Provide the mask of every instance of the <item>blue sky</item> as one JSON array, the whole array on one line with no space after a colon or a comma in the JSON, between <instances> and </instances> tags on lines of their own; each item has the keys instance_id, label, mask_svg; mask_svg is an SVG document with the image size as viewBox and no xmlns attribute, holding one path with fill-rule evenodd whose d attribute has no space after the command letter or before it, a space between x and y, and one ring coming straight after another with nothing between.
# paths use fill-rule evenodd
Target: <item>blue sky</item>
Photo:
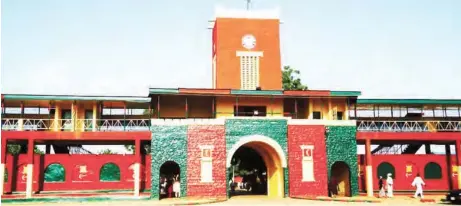
<instances>
[{"instance_id":1,"label":"blue sky","mask_svg":"<svg viewBox=\"0 0 461 206\"><path fill-rule=\"evenodd\" d=\"M232 8L245 8L244 0L91 0L2 0L2 64L1 85L4 93L72 94L105 95L147 95L147 87L211 87L211 36L207 21L213 18L215 5L221 5ZM361 90L364 97L393 98L461 98L461 0L278 0L253 0L253 9L280 7L282 20L281 31L282 63L300 69L303 81L312 89Z\"/></svg>"}]
</instances>

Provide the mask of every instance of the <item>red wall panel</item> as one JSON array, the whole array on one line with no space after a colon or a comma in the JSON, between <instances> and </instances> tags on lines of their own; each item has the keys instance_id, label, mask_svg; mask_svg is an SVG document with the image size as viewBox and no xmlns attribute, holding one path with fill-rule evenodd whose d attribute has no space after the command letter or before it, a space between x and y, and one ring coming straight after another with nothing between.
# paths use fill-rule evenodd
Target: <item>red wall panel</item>
<instances>
[{"instance_id":1,"label":"red wall panel","mask_svg":"<svg viewBox=\"0 0 461 206\"><path fill-rule=\"evenodd\" d=\"M134 155L85 155L52 154L50 155L34 155L34 191L82 190L130 190L134 188L133 175L133 171L129 168L134 162ZM5 192L22 191L26 191L26 176L22 174L23 168L27 163L27 154L22 154L15 157L11 155L7 155L6 167L8 172L8 181L4 184ZM65 169L65 182L44 182L43 177L44 172L47 166L54 163L60 163ZM120 172L120 182L103 182L99 181L99 176L100 168L107 163L113 163L119 166ZM143 162L147 164L146 166L142 165L142 178L141 189L150 189L150 154L143 157ZM80 176L79 165L86 165L88 174Z\"/></svg>"},{"instance_id":2,"label":"red wall panel","mask_svg":"<svg viewBox=\"0 0 461 206\"><path fill-rule=\"evenodd\" d=\"M373 179L373 186L374 190L378 190L378 184L377 169L379 165L384 162L388 162L394 166L396 174L394 180L394 190L414 190L416 189L410 185L418 172L426 183L424 190L449 190L450 185L449 181L451 178L453 188L457 188L457 176L447 172L447 171L452 165L456 165L456 156L451 154L451 165L447 164L447 157L444 155L407 155L372 155ZM424 179L424 169L427 163L434 162L440 165L442 172L442 179ZM363 181L363 184L359 184L360 191L364 191L365 185L365 173L359 177L359 183ZM412 175L407 177L406 172L406 165L412 165ZM363 169L365 169L364 163L360 163ZM358 159L362 158L363 155L359 155Z\"/></svg>"},{"instance_id":3,"label":"red wall panel","mask_svg":"<svg viewBox=\"0 0 461 206\"><path fill-rule=\"evenodd\" d=\"M187 182L187 196L215 196L226 196L226 156L225 133L225 129L223 125L197 125L188 127L188 145ZM213 183L201 183L201 164L201 151L199 147L201 145L210 145L214 146L212 151Z\"/></svg>"},{"instance_id":4,"label":"red wall panel","mask_svg":"<svg viewBox=\"0 0 461 206\"><path fill-rule=\"evenodd\" d=\"M328 195L327 174L327 162L325 136L325 126L289 125L288 128L288 158L289 180L289 192L291 197L298 196L324 196ZM315 182L302 182L302 151L300 147L302 145L314 145L313 157L314 163L314 174Z\"/></svg>"}]
</instances>

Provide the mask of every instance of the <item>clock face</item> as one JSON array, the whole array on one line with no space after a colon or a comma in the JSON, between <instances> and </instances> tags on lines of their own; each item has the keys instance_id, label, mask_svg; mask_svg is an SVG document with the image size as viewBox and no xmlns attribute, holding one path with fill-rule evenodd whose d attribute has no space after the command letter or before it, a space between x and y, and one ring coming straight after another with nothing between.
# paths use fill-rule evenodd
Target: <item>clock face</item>
<instances>
[{"instance_id":1,"label":"clock face","mask_svg":"<svg viewBox=\"0 0 461 206\"><path fill-rule=\"evenodd\" d=\"M248 49L252 49L254 48L256 44L256 40L254 36L252 35L247 35L243 36L242 40L242 44L244 48Z\"/></svg>"}]
</instances>

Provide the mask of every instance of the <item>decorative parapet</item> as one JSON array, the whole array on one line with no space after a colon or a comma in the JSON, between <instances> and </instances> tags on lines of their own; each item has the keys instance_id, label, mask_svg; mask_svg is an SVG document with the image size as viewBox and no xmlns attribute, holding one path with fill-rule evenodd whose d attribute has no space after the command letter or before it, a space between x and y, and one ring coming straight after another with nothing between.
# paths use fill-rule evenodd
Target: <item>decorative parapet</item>
<instances>
[{"instance_id":1,"label":"decorative parapet","mask_svg":"<svg viewBox=\"0 0 461 206\"><path fill-rule=\"evenodd\" d=\"M225 119L223 118L219 118L217 119L151 119L151 125L224 125L225 123Z\"/></svg>"},{"instance_id":2,"label":"decorative parapet","mask_svg":"<svg viewBox=\"0 0 461 206\"><path fill-rule=\"evenodd\" d=\"M288 125L316 125L335 126L356 126L356 120L321 120L303 119L289 119L288 121Z\"/></svg>"}]
</instances>

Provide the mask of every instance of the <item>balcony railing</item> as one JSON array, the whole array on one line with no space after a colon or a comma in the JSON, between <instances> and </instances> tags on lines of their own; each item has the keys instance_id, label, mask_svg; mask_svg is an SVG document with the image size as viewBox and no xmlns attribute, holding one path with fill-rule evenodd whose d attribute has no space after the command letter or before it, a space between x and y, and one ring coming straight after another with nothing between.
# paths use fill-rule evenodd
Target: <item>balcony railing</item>
<instances>
[{"instance_id":1,"label":"balcony railing","mask_svg":"<svg viewBox=\"0 0 461 206\"><path fill-rule=\"evenodd\" d=\"M461 121L357 121L357 131L372 131L393 132L461 132Z\"/></svg>"},{"instance_id":2,"label":"balcony railing","mask_svg":"<svg viewBox=\"0 0 461 206\"><path fill-rule=\"evenodd\" d=\"M2 119L1 130L29 131L150 131L150 119L95 119L97 120L89 119L78 119L74 121L70 119Z\"/></svg>"}]
</instances>

